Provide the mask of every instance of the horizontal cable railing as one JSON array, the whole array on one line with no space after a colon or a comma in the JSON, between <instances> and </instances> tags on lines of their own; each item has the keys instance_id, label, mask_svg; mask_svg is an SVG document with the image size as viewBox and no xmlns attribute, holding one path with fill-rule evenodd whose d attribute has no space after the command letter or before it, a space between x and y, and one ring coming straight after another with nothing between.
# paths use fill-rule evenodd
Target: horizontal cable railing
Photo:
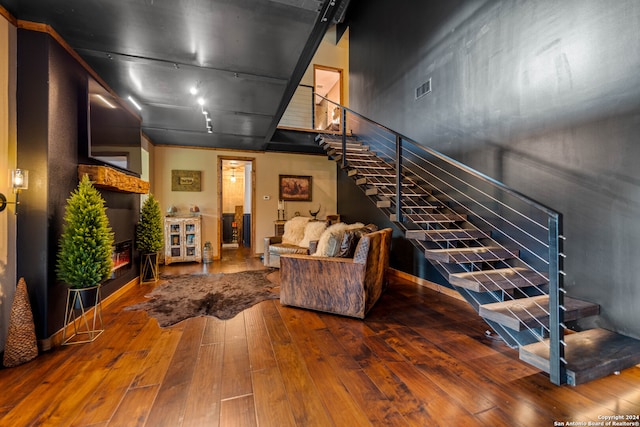
<instances>
[{"instance_id":1,"label":"horizontal cable railing","mask_svg":"<svg viewBox=\"0 0 640 427\"><path fill-rule=\"evenodd\" d=\"M361 184L379 189L372 197L387 207L393 220L406 231L427 231L438 234L444 234L456 229L458 235L468 235L452 243L445 239L421 240L413 242L427 254L455 250L457 254L456 262L430 259L446 279L462 273L492 273L474 277L478 287L487 292L466 292L477 307L495 301L513 300L515 308L522 308L518 300L534 295L549 295L549 304L535 307L549 318L548 324L537 317L523 318L527 310L510 311L537 340L549 339L551 381L558 384L565 381L563 296L562 263L562 215L495 180L437 151L420 145L409 138L316 94L323 100L327 110L340 109L340 119L336 127L325 127L332 131L338 130L343 167L356 169ZM382 160L383 164L369 164L362 161L363 154L352 154L347 149L347 144L353 142L353 138ZM519 336L506 328L502 332L511 335L510 340L521 345ZM479 257L478 253L489 254L486 258ZM379 172L385 168L393 174Z\"/></svg>"},{"instance_id":2,"label":"horizontal cable railing","mask_svg":"<svg viewBox=\"0 0 640 427\"><path fill-rule=\"evenodd\" d=\"M313 86L303 85L299 85L292 98L279 123L278 127L297 129L311 130L315 129L315 118L314 91Z\"/></svg>"}]
</instances>

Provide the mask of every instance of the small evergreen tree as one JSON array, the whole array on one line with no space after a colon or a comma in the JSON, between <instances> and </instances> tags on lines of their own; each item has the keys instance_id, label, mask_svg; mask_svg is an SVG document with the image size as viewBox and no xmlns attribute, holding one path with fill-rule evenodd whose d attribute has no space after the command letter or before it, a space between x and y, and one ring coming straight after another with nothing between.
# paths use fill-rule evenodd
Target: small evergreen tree
<instances>
[{"instance_id":1,"label":"small evergreen tree","mask_svg":"<svg viewBox=\"0 0 640 427\"><path fill-rule=\"evenodd\" d=\"M159 204L151 193L142 205L140 220L136 228L136 244L138 249L143 253L157 253L162 249L164 242L162 214Z\"/></svg>"},{"instance_id":2,"label":"small evergreen tree","mask_svg":"<svg viewBox=\"0 0 640 427\"><path fill-rule=\"evenodd\" d=\"M105 201L86 175L84 175L77 187L68 198L65 212L63 232L59 242L59 249L57 263L57 272L58 278L74 288L83 288L96 286L110 276L112 267L112 250L114 238L106 213Z\"/></svg>"}]
</instances>

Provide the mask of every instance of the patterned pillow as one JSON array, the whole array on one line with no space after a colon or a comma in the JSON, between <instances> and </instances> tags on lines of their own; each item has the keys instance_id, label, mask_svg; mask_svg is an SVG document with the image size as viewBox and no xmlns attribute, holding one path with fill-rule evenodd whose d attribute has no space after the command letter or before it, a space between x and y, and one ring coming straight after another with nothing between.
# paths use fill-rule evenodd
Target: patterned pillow
<instances>
[{"instance_id":1,"label":"patterned pillow","mask_svg":"<svg viewBox=\"0 0 640 427\"><path fill-rule=\"evenodd\" d=\"M360 239L364 235L378 230L378 227L374 224L370 224L357 228L353 228L351 227L347 230L344 233L342 242L338 252L335 256L339 257L353 258L355 250ZM362 225L358 223L353 225Z\"/></svg>"},{"instance_id":2,"label":"patterned pillow","mask_svg":"<svg viewBox=\"0 0 640 427\"><path fill-rule=\"evenodd\" d=\"M344 258L352 258L354 254L357 243L360 237L356 230L347 230L344 234L339 250L336 256Z\"/></svg>"}]
</instances>

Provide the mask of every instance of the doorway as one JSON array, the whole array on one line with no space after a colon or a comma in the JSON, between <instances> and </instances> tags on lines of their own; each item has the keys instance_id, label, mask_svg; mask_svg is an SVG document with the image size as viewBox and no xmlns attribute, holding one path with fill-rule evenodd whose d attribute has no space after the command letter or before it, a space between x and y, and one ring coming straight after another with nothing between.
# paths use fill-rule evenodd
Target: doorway
<instances>
[{"instance_id":1,"label":"doorway","mask_svg":"<svg viewBox=\"0 0 640 427\"><path fill-rule=\"evenodd\" d=\"M243 249L255 247L255 228L254 223L255 201L255 159L246 157L236 157L218 156L218 196L220 217L218 230L219 254L224 249Z\"/></svg>"},{"instance_id":2,"label":"doorway","mask_svg":"<svg viewBox=\"0 0 640 427\"><path fill-rule=\"evenodd\" d=\"M342 69L318 65L314 64L314 90L317 95L315 101L315 118L316 130L340 131L340 109L337 107L342 104L343 98L343 94Z\"/></svg>"}]
</instances>

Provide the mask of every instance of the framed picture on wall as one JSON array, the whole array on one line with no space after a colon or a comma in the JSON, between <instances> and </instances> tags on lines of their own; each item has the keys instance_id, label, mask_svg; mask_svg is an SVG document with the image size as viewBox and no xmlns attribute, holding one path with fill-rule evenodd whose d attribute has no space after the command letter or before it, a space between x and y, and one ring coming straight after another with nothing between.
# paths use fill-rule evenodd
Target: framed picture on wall
<instances>
[{"instance_id":1,"label":"framed picture on wall","mask_svg":"<svg viewBox=\"0 0 640 427\"><path fill-rule=\"evenodd\" d=\"M171 170L171 191L201 191L201 171L185 170Z\"/></svg>"},{"instance_id":2,"label":"framed picture on wall","mask_svg":"<svg viewBox=\"0 0 640 427\"><path fill-rule=\"evenodd\" d=\"M312 201L312 176L286 175L279 175L279 200L288 201Z\"/></svg>"}]
</instances>

